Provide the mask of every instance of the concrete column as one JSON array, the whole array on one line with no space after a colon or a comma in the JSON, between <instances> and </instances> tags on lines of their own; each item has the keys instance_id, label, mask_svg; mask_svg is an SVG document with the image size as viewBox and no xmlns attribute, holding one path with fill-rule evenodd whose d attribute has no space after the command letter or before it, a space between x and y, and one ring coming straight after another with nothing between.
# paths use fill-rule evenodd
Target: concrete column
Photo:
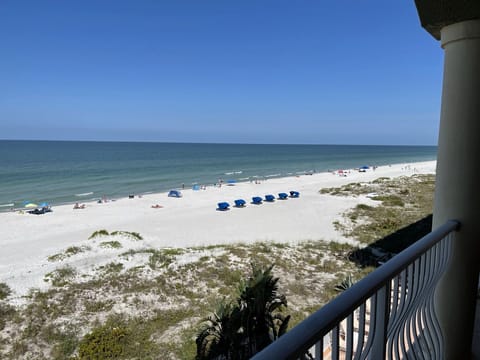
<instances>
[{"instance_id":1,"label":"concrete column","mask_svg":"<svg viewBox=\"0 0 480 360\"><path fill-rule=\"evenodd\" d=\"M437 173L433 222L434 229L449 219L459 220L462 225L454 240L451 264L441 281L435 297L435 303L446 345L446 359L469 359L471 347L480 256L480 20L469 20L446 26L441 31L441 42L445 52L443 88L438 152Z\"/></svg>"}]
</instances>

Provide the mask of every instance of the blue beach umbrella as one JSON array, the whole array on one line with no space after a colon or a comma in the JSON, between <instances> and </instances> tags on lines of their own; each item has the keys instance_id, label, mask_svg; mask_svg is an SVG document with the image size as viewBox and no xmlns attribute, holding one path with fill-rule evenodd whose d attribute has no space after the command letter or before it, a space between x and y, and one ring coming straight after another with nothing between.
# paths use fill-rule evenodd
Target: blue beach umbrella
<instances>
[{"instance_id":1,"label":"blue beach umbrella","mask_svg":"<svg viewBox=\"0 0 480 360\"><path fill-rule=\"evenodd\" d=\"M49 203L45 202L42 203L38 206L43 207L48 207L49 205Z\"/></svg>"},{"instance_id":2,"label":"blue beach umbrella","mask_svg":"<svg viewBox=\"0 0 480 360\"><path fill-rule=\"evenodd\" d=\"M361 166L360 169L365 169L363 170L369 169L369 166L365 165L363 166Z\"/></svg>"}]
</instances>

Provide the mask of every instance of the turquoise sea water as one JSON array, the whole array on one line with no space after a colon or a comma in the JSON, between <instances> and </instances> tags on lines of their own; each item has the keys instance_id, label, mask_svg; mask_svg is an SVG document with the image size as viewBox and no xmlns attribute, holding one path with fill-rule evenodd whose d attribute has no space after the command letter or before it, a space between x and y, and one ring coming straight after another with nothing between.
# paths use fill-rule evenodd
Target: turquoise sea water
<instances>
[{"instance_id":1,"label":"turquoise sea water","mask_svg":"<svg viewBox=\"0 0 480 360\"><path fill-rule=\"evenodd\" d=\"M101 142L35 141L6 141L0 141L0 211L5 211L13 207L21 207L24 201L41 202L47 201L53 205L57 204L98 199L104 195L110 198L116 198L134 194L166 191L172 188L190 187L194 184L212 184L222 180L247 181L256 177L282 177L312 171L319 172L344 168L353 168L365 165L384 165L396 163L435 160L437 148L432 146L281 145L207 144Z\"/></svg>"}]
</instances>

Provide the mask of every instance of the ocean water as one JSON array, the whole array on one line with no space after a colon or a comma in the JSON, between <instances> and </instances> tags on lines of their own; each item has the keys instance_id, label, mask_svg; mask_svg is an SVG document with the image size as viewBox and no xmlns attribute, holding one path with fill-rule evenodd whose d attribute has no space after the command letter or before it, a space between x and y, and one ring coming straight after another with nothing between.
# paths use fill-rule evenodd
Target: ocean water
<instances>
[{"instance_id":1,"label":"ocean water","mask_svg":"<svg viewBox=\"0 0 480 360\"><path fill-rule=\"evenodd\" d=\"M170 143L94 142L46 141L16 141L2 140L0 144L0 211L6 211L13 207L22 207L25 201L39 203L48 201L51 205L99 199L104 195L110 198L118 198L133 194L167 191L174 188L189 187L196 183L209 185L222 180L248 181L257 178L283 177L313 171L320 172L345 168L353 168L365 165L386 165L396 163L436 160L437 147L431 146L284 145L210 144Z\"/></svg>"}]
</instances>

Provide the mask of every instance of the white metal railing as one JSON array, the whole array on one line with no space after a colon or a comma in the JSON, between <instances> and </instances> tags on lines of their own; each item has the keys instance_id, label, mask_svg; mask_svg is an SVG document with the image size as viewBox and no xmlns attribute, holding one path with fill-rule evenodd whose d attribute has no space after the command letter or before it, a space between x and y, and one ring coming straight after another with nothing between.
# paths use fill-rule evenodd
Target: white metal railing
<instances>
[{"instance_id":1,"label":"white metal railing","mask_svg":"<svg viewBox=\"0 0 480 360\"><path fill-rule=\"evenodd\" d=\"M434 305L434 293L438 282L447 267L450 258L451 244L459 225L458 221L449 221L397 255L306 319L255 356L254 360L289 359L308 359L323 360L352 359L356 360L375 359L442 359L444 354L442 333L436 316Z\"/></svg>"}]
</instances>

